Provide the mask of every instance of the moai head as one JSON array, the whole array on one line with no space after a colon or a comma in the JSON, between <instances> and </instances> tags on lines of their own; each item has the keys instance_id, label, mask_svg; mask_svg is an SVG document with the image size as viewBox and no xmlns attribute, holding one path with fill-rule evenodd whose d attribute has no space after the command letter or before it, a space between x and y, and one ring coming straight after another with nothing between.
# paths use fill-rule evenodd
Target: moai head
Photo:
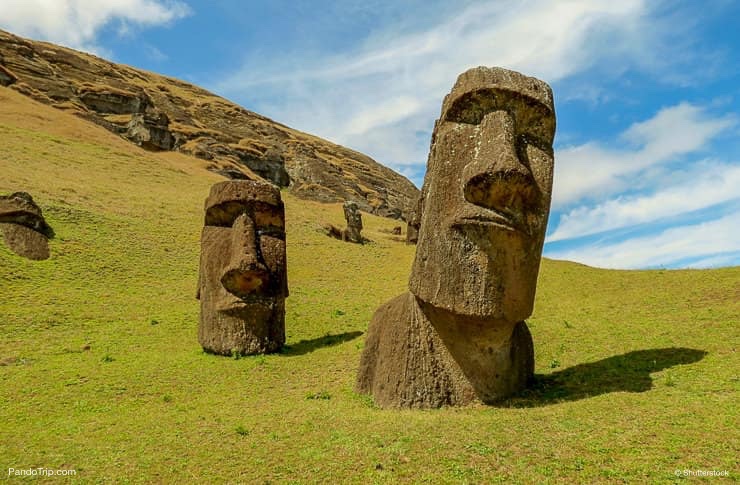
<instances>
[{"instance_id":1,"label":"moai head","mask_svg":"<svg viewBox=\"0 0 740 485\"><path fill-rule=\"evenodd\" d=\"M240 180L220 182L212 187L205 205L205 226L202 233L198 296L201 301L200 343L207 351L227 355L233 353L250 354L277 351L285 341L284 320L284 301L288 294L286 258L284 207L277 187L261 182Z\"/></svg>"},{"instance_id":2,"label":"moai head","mask_svg":"<svg viewBox=\"0 0 740 485\"><path fill-rule=\"evenodd\" d=\"M458 314L517 322L529 316L532 312L538 272L550 205L554 162L552 145L555 131L555 119L552 92L548 85L539 80L506 69L477 67L461 74L451 92L444 99L440 118L435 125L424 184L420 234L409 286L412 293L429 304Z\"/></svg>"},{"instance_id":3,"label":"moai head","mask_svg":"<svg viewBox=\"0 0 740 485\"><path fill-rule=\"evenodd\" d=\"M30 194L23 192L17 192L7 196L0 196L0 226L6 243L10 249L19 255L34 260L41 260L49 258L49 251L48 238L53 237L53 231L47 224L38 205L34 202Z\"/></svg>"}]
</instances>

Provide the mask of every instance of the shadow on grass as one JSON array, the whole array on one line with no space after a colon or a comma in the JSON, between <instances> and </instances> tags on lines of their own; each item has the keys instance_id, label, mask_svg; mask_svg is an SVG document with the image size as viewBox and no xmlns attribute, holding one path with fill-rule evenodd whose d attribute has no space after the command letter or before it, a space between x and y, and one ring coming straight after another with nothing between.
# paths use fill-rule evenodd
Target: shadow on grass
<instances>
[{"instance_id":1,"label":"shadow on grass","mask_svg":"<svg viewBox=\"0 0 740 485\"><path fill-rule=\"evenodd\" d=\"M323 347L328 347L340 344L354 339L362 335L362 331L352 331L334 335L328 334L322 337L308 340L303 340L291 345L285 345L280 354L287 356L296 356L306 354Z\"/></svg>"},{"instance_id":2,"label":"shadow on grass","mask_svg":"<svg viewBox=\"0 0 740 485\"><path fill-rule=\"evenodd\" d=\"M581 364L549 374L535 374L533 385L518 395L501 403L501 407L537 407L567 401L573 401L607 393L623 391L632 392L642 392L650 390L654 386L650 374L673 366L693 363L702 359L708 353L702 350L683 348L664 348L634 351L621 355L610 357L596 362Z\"/></svg>"}]
</instances>

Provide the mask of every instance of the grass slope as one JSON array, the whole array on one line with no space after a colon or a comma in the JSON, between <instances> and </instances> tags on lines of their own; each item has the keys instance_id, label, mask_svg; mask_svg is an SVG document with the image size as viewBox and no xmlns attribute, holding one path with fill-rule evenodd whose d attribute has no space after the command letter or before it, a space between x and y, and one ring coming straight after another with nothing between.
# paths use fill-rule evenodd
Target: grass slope
<instances>
[{"instance_id":1,"label":"grass slope","mask_svg":"<svg viewBox=\"0 0 740 485\"><path fill-rule=\"evenodd\" d=\"M543 261L535 313L529 321L535 342L537 382L535 388L499 407L478 406L430 411L384 411L353 391L356 369L368 321L377 305L404 291L414 249L392 239L388 231L396 222L365 215L365 233L375 243L359 247L330 239L316 231L322 221L342 225L341 206L300 201L285 193L290 289L286 320L288 347L282 354L234 359L203 354L196 340L199 305L194 297L203 203L211 184L218 180L196 160L181 155L147 153L95 126L0 88L0 194L22 189L32 193L56 233L48 262L24 260L0 245L0 477L10 468L75 468L80 481L179 482L189 480L243 482L498 482L539 483L675 481L674 469L726 470L738 477L738 325L740 321L740 268L699 271L603 271L561 261Z\"/></svg>"}]
</instances>

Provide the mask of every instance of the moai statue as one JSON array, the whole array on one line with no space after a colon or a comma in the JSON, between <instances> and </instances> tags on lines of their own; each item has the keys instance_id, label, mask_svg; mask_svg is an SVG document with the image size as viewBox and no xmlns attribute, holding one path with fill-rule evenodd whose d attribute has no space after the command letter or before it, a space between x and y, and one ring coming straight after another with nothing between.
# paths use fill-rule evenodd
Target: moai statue
<instances>
[{"instance_id":1,"label":"moai statue","mask_svg":"<svg viewBox=\"0 0 740 485\"><path fill-rule=\"evenodd\" d=\"M199 279L197 295L201 303L201 310L198 337L203 350L221 355L266 353L278 351L285 342L285 299L288 295L284 207L278 188L263 182L239 180L221 182L213 186L205 204L205 226L202 231Z\"/></svg>"},{"instance_id":2,"label":"moai statue","mask_svg":"<svg viewBox=\"0 0 740 485\"><path fill-rule=\"evenodd\" d=\"M407 223L406 244L417 244L418 240L418 235L420 227L421 221L421 206L423 199L423 195L420 195L416 203L413 211Z\"/></svg>"},{"instance_id":3,"label":"moai statue","mask_svg":"<svg viewBox=\"0 0 740 485\"><path fill-rule=\"evenodd\" d=\"M555 131L555 115L551 88L543 82L506 69L478 67L462 74L444 100L440 117L435 125L424 184L419 238L409 283L409 291L378 308L370 324L360 363L357 390L372 395L380 407L423 408L465 404L477 400L490 404L524 388L533 375L534 359L532 338L524 319L531 315L550 204L554 162L552 145Z\"/></svg>"},{"instance_id":4,"label":"moai statue","mask_svg":"<svg viewBox=\"0 0 740 485\"><path fill-rule=\"evenodd\" d=\"M0 196L0 227L7 245L12 251L21 256L34 260L42 260L50 258L48 239L53 236L53 231L47 224L38 205L34 202L30 194L23 192L17 192L7 196Z\"/></svg>"},{"instance_id":5,"label":"moai statue","mask_svg":"<svg viewBox=\"0 0 740 485\"><path fill-rule=\"evenodd\" d=\"M356 243L362 243L363 239L361 235L361 231L363 227L361 214L357 203L350 201L346 201L343 205L344 213L347 224L347 228L343 233L343 240Z\"/></svg>"}]
</instances>

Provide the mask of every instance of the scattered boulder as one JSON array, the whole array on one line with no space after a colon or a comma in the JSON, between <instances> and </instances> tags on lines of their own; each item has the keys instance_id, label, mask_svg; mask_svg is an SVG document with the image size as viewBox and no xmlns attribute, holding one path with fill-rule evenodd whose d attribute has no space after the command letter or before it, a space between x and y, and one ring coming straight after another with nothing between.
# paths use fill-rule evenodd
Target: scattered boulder
<instances>
[{"instance_id":1,"label":"scattered boulder","mask_svg":"<svg viewBox=\"0 0 740 485\"><path fill-rule=\"evenodd\" d=\"M402 233L402 227L400 226L395 226L392 230L392 234L395 235L401 235Z\"/></svg>"},{"instance_id":2,"label":"scattered boulder","mask_svg":"<svg viewBox=\"0 0 740 485\"><path fill-rule=\"evenodd\" d=\"M54 236L53 230L46 222L39 207L33 200L30 194L23 192L17 192L7 196L0 196L0 225L6 245L14 252L19 255L34 260L42 260L50 258L48 239Z\"/></svg>"},{"instance_id":3,"label":"scattered boulder","mask_svg":"<svg viewBox=\"0 0 740 485\"><path fill-rule=\"evenodd\" d=\"M358 373L357 391L371 395L380 407L424 408L466 404L476 400L491 404L523 389L534 374L533 341L524 319L531 315L550 204L554 163L552 146L555 130L555 116L551 88L542 81L506 69L478 67L462 73L443 102L441 115L435 126L421 201L418 245L407 292L378 308L370 323Z\"/></svg>"},{"instance_id":4,"label":"scattered boulder","mask_svg":"<svg viewBox=\"0 0 740 485\"><path fill-rule=\"evenodd\" d=\"M202 232L199 280L197 294L201 304L198 338L203 350L222 355L246 355L278 351L285 344L285 299L288 295L286 256L284 207L278 188L268 183L246 180L232 180L213 185L205 204L205 224Z\"/></svg>"}]
</instances>

